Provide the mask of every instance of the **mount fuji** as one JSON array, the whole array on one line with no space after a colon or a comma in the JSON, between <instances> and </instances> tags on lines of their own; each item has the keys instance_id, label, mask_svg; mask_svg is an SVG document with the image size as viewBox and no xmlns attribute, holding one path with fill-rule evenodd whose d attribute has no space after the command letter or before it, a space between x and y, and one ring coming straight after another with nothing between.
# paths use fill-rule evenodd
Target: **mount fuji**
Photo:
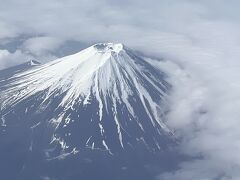
<instances>
[{"instance_id":1,"label":"mount fuji","mask_svg":"<svg viewBox=\"0 0 240 180\"><path fill-rule=\"evenodd\" d=\"M153 66L149 61L157 61L150 58L145 57L121 44L107 43L99 43L77 53L43 64L33 61L8 69L0 71L0 167L3 171L3 179L12 179L23 180L30 179L41 180L48 179L65 180L82 179L86 180L103 179L107 180L122 179L137 180L154 178L154 167L167 168L174 166L167 160L175 157L170 153L171 145L176 143L172 132L164 123L165 107L171 86L167 81L167 75L158 68Z\"/></svg>"}]
</instances>

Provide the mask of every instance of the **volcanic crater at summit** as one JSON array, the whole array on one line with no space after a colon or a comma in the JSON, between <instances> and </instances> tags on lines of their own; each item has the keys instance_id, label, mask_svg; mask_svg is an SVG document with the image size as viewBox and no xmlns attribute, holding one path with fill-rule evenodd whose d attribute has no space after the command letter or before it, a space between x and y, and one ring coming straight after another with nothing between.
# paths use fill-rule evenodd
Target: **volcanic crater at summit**
<instances>
[{"instance_id":1,"label":"volcanic crater at summit","mask_svg":"<svg viewBox=\"0 0 240 180\"><path fill-rule=\"evenodd\" d=\"M99 44L94 44L96 45L92 46L100 52L104 52L102 53L107 52L112 52L119 53L122 49L123 51L124 45L121 43L97 43Z\"/></svg>"}]
</instances>

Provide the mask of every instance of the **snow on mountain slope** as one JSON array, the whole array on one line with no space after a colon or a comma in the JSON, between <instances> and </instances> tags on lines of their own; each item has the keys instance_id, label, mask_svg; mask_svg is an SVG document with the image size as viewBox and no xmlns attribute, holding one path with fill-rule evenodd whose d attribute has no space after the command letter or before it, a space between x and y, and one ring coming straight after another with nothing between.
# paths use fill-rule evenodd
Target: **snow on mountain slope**
<instances>
[{"instance_id":1,"label":"snow on mountain slope","mask_svg":"<svg viewBox=\"0 0 240 180\"><path fill-rule=\"evenodd\" d=\"M17 125L31 127L32 131L47 128L47 135L43 141L52 145L57 149L66 153L76 153L79 149L84 148L105 150L112 154L116 152L125 151L136 148L139 144L143 144L148 150L155 151L165 147L167 143L166 142L171 132L165 125L163 121L163 117L164 112L161 105L166 99L170 85L165 81L166 75L157 68L151 65L135 53L121 44L105 43L101 43L92 46L76 54L61 58L46 64L41 65L23 72L17 73L12 76L0 81L0 117L2 120L2 128L6 128ZM39 145L32 138L30 145L30 150ZM47 157L51 158L51 154L50 150L46 150Z\"/></svg>"}]
</instances>

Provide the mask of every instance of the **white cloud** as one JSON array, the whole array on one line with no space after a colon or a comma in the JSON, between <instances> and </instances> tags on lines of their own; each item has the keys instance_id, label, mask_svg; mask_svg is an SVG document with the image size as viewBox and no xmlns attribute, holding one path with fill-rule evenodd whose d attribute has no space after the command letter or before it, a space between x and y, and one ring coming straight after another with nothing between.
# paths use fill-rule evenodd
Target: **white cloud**
<instances>
[{"instance_id":1,"label":"white cloud","mask_svg":"<svg viewBox=\"0 0 240 180\"><path fill-rule=\"evenodd\" d=\"M6 68L10 67L14 65L23 63L28 61L32 59L32 57L23 53L19 50L15 51L17 52L11 53L7 50L0 50L0 70Z\"/></svg>"},{"instance_id":2,"label":"white cloud","mask_svg":"<svg viewBox=\"0 0 240 180\"><path fill-rule=\"evenodd\" d=\"M188 35L194 37L194 44L185 43L181 42L182 48L178 45L174 48L165 49L165 54L174 59L183 69L164 64L160 66L172 75L170 80L174 86L173 93L170 99L171 105L171 111L168 115L168 124L171 128L175 129L176 133L182 140L178 148L181 153L194 157L192 160L180 163L178 170L160 175L158 179L169 180L177 179L182 180L188 180L192 179L209 180L216 179L223 180L232 179L236 180L240 178L240 156L238 152L240 151L240 139L239 122L240 113L239 109L240 105L240 75L239 70L240 66L239 55L239 49L240 45L236 39L240 36L237 31L238 25L234 26L224 22L207 22L194 25L191 29L199 30L197 37L195 31Z\"/></svg>"},{"instance_id":3,"label":"white cloud","mask_svg":"<svg viewBox=\"0 0 240 180\"><path fill-rule=\"evenodd\" d=\"M57 59L57 57L58 56L54 55L54 51L56 51L63 43L63 41L59 39L53 37L43 36L38 36L40 37L35 37L29 38L25 41L24 42L20 48L25 54L29 54L39 61L41 62L45 62Z\"/></svg>"},{"instance_id":4,"label":"white cloud","mask_svg":"<svg viewBox=\"0 0 240 180\"><path fill-rule=\"evenodd\" d=\"M23 44L23 49L26 51L28 51L38 56L43 55L49 52L56 50L61 45L62 41L56 38L43 36L44 37L35 37L27 39Z\"/></svg>"}]
</instances>

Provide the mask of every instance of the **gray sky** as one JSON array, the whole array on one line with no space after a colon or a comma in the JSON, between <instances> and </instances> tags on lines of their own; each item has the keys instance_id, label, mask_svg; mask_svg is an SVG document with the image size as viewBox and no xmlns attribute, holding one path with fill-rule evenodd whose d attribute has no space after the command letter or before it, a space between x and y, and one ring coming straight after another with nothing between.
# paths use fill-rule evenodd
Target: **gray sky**
<instances>
[{"instance_id":1,"label":"gray sky","mask_svg":"<svg viewBox=\"0 0 240 180\"><path fill-rule=\"evenodd\" d=\"M239 129L240 119L240 23L240 2L236 0L126 0L119 1L115 0L43 0L39 1L29 0L0 0L0 69L23 62L31 58L44 62L75 52L95 42L121 42L130 47L155 56L163 57L169 60L160 66L171 75L169 80L174 86L174 90L170 100L172 109L168 117L168 125L176 131L176 135L183 139L178 148L183 154L203 158L181 163L177 171L159 175L159 179L170 180L188 180L192 179L209 180L215 179L228 180L240 180L240 133Z\"/></svg>"}]
</instances>

